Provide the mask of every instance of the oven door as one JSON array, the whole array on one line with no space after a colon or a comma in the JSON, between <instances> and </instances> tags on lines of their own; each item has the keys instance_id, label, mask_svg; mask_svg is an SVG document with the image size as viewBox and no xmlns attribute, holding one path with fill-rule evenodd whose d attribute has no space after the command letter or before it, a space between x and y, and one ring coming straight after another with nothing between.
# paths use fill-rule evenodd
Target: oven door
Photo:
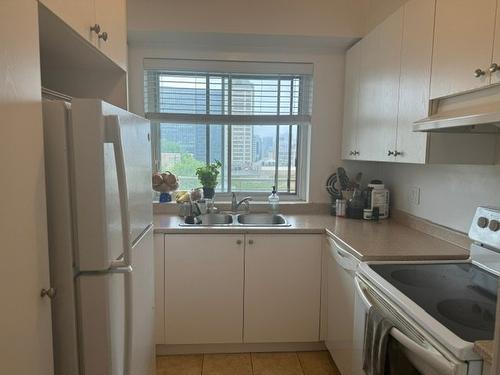
<instances>
[{"instance_id":1,"label":"oven door","mask_svg":"<svg viewBox=\"0 0 500 375\"><path fill-rule=\"evenodd\" d=\"M404 355L422 375L468 375L468 368L467 363L461 362L449 355L445 355L446 350L442 348L428 336L423 334L421 330L396 307L391 304L387 299L385 299L358 276L355 279L355 311L354 334L353 367L353 375L365 375L363 368L363 357L364 331L368 310L374 305L383 311L395 322L395 326L390 332L391 337L402 345Z\"/></svg>"}]
</instances>

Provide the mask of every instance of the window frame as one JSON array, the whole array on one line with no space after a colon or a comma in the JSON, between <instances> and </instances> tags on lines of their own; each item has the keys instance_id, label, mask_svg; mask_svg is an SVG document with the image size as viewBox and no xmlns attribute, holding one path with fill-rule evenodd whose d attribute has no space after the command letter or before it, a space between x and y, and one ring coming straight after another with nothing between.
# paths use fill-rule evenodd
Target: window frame
<instances>
[{"instance_id":1,"label":"window frame","mask_svg":"<svg viewBox=\"0 0 500 375\"><path fill-rule=\"evenodd\" d=\"M297 145L295 165L295 182L296 188L294 193L279 191L281 200L287 202L306 202L308 197L310 156L309 144L310 136L310 115L301 117L299 107L297 115L280 115L281 107L278 99L276 115L231 115L231 102L228 102L228 114L219 116L226 118L237 118L237 123L220 123L216 121L207 123L208 117L215 116L209 114L209 85L207 85L207 119L197 122L200 126L205 126L208 135L210 125L228 125L226 142L228 149L225 162L227 170L230 170L232 162L231 158L232 144L232 138L231 127L239 125L258 125L258 121L262 121L262 117L274 120L266 124L275 124L277 135L276 147L278 151L275 158L276 162L275 184L278 175L279 157L279 133L281 127L288 126L291 131L293 125L297 125ZM163 113L146 112L146 117L151 120L151 135L153 168L155 172L159 171L161 160L161 133L160 128L161 124L175 124L177 121L163 121ZM232 78L244 78L250 75L255 79L275 77L278 81L279 88L281 79L300 78L293 74L245 74L198 72L191 72L195 75L206 76L207 81L213 76L228 75ZM242 195L250 195L257 201L266 201L271 191L271 185L268 192L239 191L235 194ZM218 201L229 201L232 194L230 177L227 181L228 192L218 192L216 196ZM204 114L168 114L168 116L180 117L203 118ZM167 69L153 69L157 70L164 70L166 74L177 75L191 75L187 72L171 71ZM208 137L207 146L206 160L210 160L210 142ZM290 123L290 116L299 122L295 124ZM300 96L305 94L299 90L298 97L300 107ZM289 172L293 161L289 158ZM153 105L158 112L158 101ZM157 93L155 98L161 97ZM278 98L280 94L278 88ZM147 104L151 108L151 103Z\"/></svg>"}]
</instances>

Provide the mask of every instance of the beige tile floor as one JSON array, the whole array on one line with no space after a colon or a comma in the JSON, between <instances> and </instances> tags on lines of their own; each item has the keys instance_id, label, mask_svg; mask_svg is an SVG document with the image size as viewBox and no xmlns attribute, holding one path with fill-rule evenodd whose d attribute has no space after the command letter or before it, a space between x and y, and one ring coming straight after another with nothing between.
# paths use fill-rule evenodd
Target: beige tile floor
<instances>
[{"instance_id":1,"label":"beige tile floor","mask_svg":"<svg viewBox=\"0 0 500 375\"><path fill-rule=\"evenodd\" d=\"M187 355L157 356L157 375L341 375L327 351L318 351L316 352L259 353Z\"/></svg>"}]
</instances>

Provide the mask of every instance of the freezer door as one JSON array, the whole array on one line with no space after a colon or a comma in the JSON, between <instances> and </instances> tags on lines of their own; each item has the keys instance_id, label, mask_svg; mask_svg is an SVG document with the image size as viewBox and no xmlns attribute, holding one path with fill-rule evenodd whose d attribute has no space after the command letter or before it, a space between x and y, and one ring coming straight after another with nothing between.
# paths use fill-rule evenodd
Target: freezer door
<instances>
[{"instance_id":1,"label":"freezer door","mask_svg":"<svg viewBox=\"0 0 500 375\"><path fill-rule=\"evenodd\" d=\"M147 227L152 221L152 213L150 177L151 169L149 132L150 128L148 121L97 99L75 99L72 103L70 127L70 166L73 184L74 215L77 243L75 261L77 269L81 271L103 271L117 265L124 266L123 262L127 263L132 243Z\"/></svg>"},{"instance_id":2,"label":"freezer door","mask_svg":"<svg viewBox=\"0 0 500 375\"><path fill-rule=\"evenodd\" d=\"M124 291L126 274L112 273L103 273L99 274L78 276L76 282L78 301L77 305L79 341L79 351L81 374L104 375L123 375L125 360L125 339L126 335L125 328L125 295Z\"/></svg>"}]
</instances>

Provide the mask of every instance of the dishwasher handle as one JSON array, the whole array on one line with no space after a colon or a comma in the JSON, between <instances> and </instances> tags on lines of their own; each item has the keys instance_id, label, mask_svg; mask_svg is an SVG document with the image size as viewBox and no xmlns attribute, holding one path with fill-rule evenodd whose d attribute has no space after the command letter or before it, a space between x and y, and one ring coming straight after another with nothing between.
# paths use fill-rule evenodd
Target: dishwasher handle
<instances>
[{"instance_id":1,"label":"dishwasher handle","mask_svg":"<svg viewBox=\"0 0 500 375\"><path fill-rule=\"evenodd\" d=\"M329 253L341 267L345 269L346 271L354 273L357 270L359 262L351 253L341 247L341 245L336 242L333 238L327 236L327 241L329 245Z\"/></svg>"}]
</instances>

